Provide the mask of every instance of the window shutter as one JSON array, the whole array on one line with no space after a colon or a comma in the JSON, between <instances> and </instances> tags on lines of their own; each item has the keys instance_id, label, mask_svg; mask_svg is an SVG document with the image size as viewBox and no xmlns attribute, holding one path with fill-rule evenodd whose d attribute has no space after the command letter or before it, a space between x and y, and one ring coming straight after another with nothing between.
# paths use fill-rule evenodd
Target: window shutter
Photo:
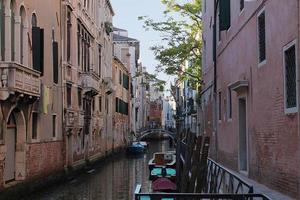
<instances>
[{"instance_id":1,"label":"window shutter","mask_svg":"<svg viewBox=\"0 0 300 200\"><path fill-rule=\"evenodd\" d=\"M219 17L219 31L228 30L231 25L231 15L230 10L231 12L230 5L230 0L220 0L219 5L220 12Z\"/></svg>"},{"instance_id":2,"label":"window shutter","mask_svg":"<svg viewBox=\"0 0 300 200\"><path fill-rule=\"evenodd\" d=\"M40 52L41 50L40 56L41 56L40 60L40 64L41 68L40 66L41 72L40 70L41 74L41 77L44 73L44 29L40 29Z\"/></svg>"},{"instance_id":3,"label":"window shutter","mask_svg":"<svg viewBox=\"0 0 300 200\"><path fill-rule=\"evenodd\" d=\"M40 44L41 38L40 34L41 32L39 27L33 27L32 30L32 47L33 65L33 69L38 71L41 72L41 68L40 63L41 63L40 58L41 60L41 55Z\"/></svg>"},{"instance_id":4,"label":"window shutter","mask_svg":"<svg viewBox=\"0 0 300 200\"><path fill-rule=\"evenodd\" d=\"M58 42L55 42L54 40L53 45L53 79L54 83L56 83L57 85L58 81Z\"/></svg>"}]
</instances>

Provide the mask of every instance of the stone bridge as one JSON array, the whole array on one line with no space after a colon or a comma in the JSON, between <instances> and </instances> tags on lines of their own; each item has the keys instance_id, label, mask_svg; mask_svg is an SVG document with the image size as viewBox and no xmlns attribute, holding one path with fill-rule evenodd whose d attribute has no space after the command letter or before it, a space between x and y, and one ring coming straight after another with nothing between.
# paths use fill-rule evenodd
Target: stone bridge
<instances>
[{"instance_id":1,"label":"stone bridge","mask_svg":"<svg viewBox=\"0 0 300 200\"><path fill-rule=\"evenodd\" d=\"M137 140L140 140L147 136L157 134L165 134L167 135L174 140L176 139L176 133L173 132L168 130L162 129L146 129L144 130L143 130L137 133L136 138L137 136Z\"/></svg>"}]
</instances>

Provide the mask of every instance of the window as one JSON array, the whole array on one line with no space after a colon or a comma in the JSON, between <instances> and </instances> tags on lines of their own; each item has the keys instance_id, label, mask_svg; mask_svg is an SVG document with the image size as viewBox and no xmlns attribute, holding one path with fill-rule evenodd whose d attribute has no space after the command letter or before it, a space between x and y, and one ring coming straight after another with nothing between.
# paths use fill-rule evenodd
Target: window
<instances>
[{"instance_id":1,"label":"window","mask_svg":"<svg viewBox=\"0 0 300 200\"><path fill-rule=\"evenodd\" d=\"M227 110L227 117L228 119L232 119L232 92L231 88L228 88L228 96L227 105L228 103Z\"/></svg>"},{"instance_id":2,"label":"window","mask_svg":"<svg viewBox=\"0 0 300 200\"><path fill-rule=\"evenodd\" d=\"M67 61L70 62L71 58L71 29L72 25L71 20L71 12L69 9L67 12Z\"/></svg>"},{"instance_id":3,"label":"window","mask_svg":"<svg viewBox=\"0 0 300 200\"><path fill-rule=\"evenodd\" d=\"M44 66L44 29L37 27L37 19L35 14L33 14L32 17L32 55L33 65L33 69L38 71L42 74L40 75L43 76Z\"/></svg>"},{"instance_id":4,"label":"window","mask_svg":"<svg viewBox=\"0 0 300 200\"><path fill-rule=\"evenodd\" d=\"M98 45L98 66L99 74L98 72L99 76L101 76L101 72L102 58L102 46L100 45Z\"/></svg>"},{"instance_id":5,"label":"window","mask_svg":"<svg viewBox=\"0 0 300 200\"><path fill-rule=\"evenodd\" d=\"M52 55L53 63L53 82L56 84L58 84L58 70L59 72L58 65L58 42L54 41L52 43L52 51L53 57Z\"/></svg>"},{"instance_id":6,"label":"window","mask_svg":"<svg viewBox=\"0 0 300 200\"><path fill-rule=\"evenodd\" d=\"M119 99L117 98L116 97L115 104L116 108L115 106L116 112L119 112Z\"/></svg>"},{"instance_id":7,"label":"window","mask_svg":"<svg viewBox=\"0 0 300 200\"><path fill-rule=\"evenodd\" d=\"M129 88L129 76L125 74L123 74L123 87L128 90Z\"/></svg>"},{"instance_id":8,"label":"window","mask_svg":"<svg viewBox=\"0 0 300 200\"><path fill-rule=\"evenodd\" d=\"M37 18L35 13L33 13L32 16L31 21L32 27L37 27Z\"/></svg>"},{"instance_id":9,"label":"window","mask_svg":"<svg viewBox=\"0 0 300 200\"><path fill-rule=\"evenodd\" d=\"M258 38L259 58L259 63L261 63L266 60L266 42L265 25L265 11L263 11L259 14L258 19Z\"/></svg>"},{"instance_id":10,"label":"window","mask_svg":"<svg viewBox=\"0 0 300 200\"><path fill-rule=\"evenodd\" d=\"M288 46L288 47L284 49L284 56L285 84L285 108L287 113L296 112L297 112L297 94L296 67L296 49L295 44L293 44Z\"/></svg>"},{"instance_id":11,"label":"window","mask_svg":"<svg viewBox=\"0 0 300 200\"><path fill-rule=\"evenodd\" d=\"M78 66L81 66L81 27L79 23L77 26L77 58Z\"/></svg>"},{"instance_id":12,"label":"window","mask_svg":"<svg viewBox=\"0 0 300 200\"><path fill-rule=\"evenodd\" d=\"M24 46L25 39L27 34L25 30L25 22L26 18L25 20L26 15L24 6L23 5L20 9L21 22L20 25L20 63L23 64L24 64L24 51L26 51L26 49L24 49L25 45Z\"/></svg>"},{"instance_id":13,"label":"window","mask_svg":"<svg viewBox=\"0 0 300 200\"><path fill-rule=\"evenodd\" d=\"M0 31L0 55L1 59L0 60L4 61L5 55L5 27L5 23L4 19L5 19L4 9L4 5L3 1L0 1L0 29L3 31Z\"/></svg>"},{"instance_id":14,"label":"window","mask_svg":"<svg viewBox=\"0 0 300 200\"><path fill-rule=\"evenodd\" d=\"M38 129L37 131L38 127L38 113L34 112L32 114L32 139L37 139L37 135Z\"/></svg>"},{"instance_id":15,"label":"window","mask_svg":"<svg viewBox=\"0 0 300 200\"><path fill-rule=\"evenodd\" d=\"M230 0L221 0L223 1L219 1L218 11L219 15L219 30L221 31L228 30L230 28L231 24L231 9Z\"/></svg>"},{"instance_id":16,"label":"window","mask_svg":"<svg viewBox=\"0 0 300 200\"><path fill-rule=\"evenodd\" d=\"M240 0L240 10L241 12L244 8L244 5L245 1L244 0Z\"/></svg>"},{"instance_id":17,"label":"window","mask_svg":"<svg viewBox=\"0 0 300 200\"><path fill-rule=\"evenodd\" d=\"M222 103L221 92L219 92L218 97L218 118L220 122L222 119L222 107L221 109Z\"/></svg>"},{"instance_id":18,"label":"window","mask_svg":"<svg viewBox=\"0 0 300 200\"><path fill-rule=\"evenodd\" d=\"M10 6L11 14L10 19L11 17L11 25L10 23L11 27L11 60L14 61L15 59L15 13L16 5L14 0L12 0Z\"/></svg>"},{"instance_id":19,"label":"window","mask_svg":"<svg viewBox=\"0 0 300 200\"><path fill-rule=\"evenodd\" d=\"M82 108L82 89L80 88L78 88L78 104L79 108Z\"/></svg>"},{"instance_id":20,"label":"window","mask_svg":"<svg viewBox=\"0 0 300 200\"><path fill-rule=\"evenodd\" d=\"M72 94L71 93L72 85L71 84L67 84L67 107L69 107L70 109L71 105L71 99L72 101L71 96Z\"/></svg>"},{"instance_id":21,"label":"window","mask_svg":"<svg viewBox=\"0 0 300 200\"><path fill-rule=\"evenodd\" d=\"M103 97L99 96L99 111L102 112L102 98Z\"/></svg>"},{"instance_id":22,"label":"window","mask_svg":"<svg viewBox=\"0 0 300 200\"><path fill-rule=\"evenodd\" d=\"M92 110L94 113L95 109L95 98L92 98L91 105L92 103Z\"/></svg>"},{"instance_id":23,"label":"window","mask_svg":"<svg viewBox=\"0 0 300 200\"><path fill-rule=\"evenodd\" d=\"M52 115L52 137L55 138L56 136L57 129L56 124L56 115Z\"/></svg>"},{"instance_id":24,"label":"window","mask_svg":"<svg viewBox=\"0 0 300 200\"><path fill-rule=\"evenodd\" d=\"M123 71L119 70L119 84L122 84L122 72Z\"/></svg>"},{"instance_id":25,"label":"window","mask_svg":"<svg viewBox=\"0 0 300 200\"><path fill-rule=\"evenodd\" d=\"M105 104L106 114L110 113L109 112L109 104L107 96L105 99Z\"/></svg>"}]
</instances>

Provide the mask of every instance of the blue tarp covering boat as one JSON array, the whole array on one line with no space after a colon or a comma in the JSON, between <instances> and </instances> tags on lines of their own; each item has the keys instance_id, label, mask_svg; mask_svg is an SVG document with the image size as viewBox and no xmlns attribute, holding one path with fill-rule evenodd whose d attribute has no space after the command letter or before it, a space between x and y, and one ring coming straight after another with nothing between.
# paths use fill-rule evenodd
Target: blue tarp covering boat
<instances>
[{"instance_id":1,"label":"blue tarp covering boat","mask_svg":"<svg viewBox=\"0 0 300 200\"><path fill-rule=\"evenodd\" d=\"M133 154L137 154L144 153L146 149L144 145L139 143L134 143L127 147L127 153Z\"/></svg>"}]
</instances>

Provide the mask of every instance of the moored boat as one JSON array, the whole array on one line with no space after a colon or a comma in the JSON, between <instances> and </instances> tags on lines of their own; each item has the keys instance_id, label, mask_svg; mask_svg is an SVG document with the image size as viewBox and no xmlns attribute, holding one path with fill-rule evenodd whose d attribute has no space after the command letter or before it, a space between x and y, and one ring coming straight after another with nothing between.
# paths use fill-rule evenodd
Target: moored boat
<instances>
[{"instance_id":1,"label":"moored boat","mask_svg":"<svg viewBox=\"0 0 300 200\"><path fill-rule=\"evenodd\" d=\"M177 188L176 184L167 178L162 177L164 178L159 178L152 182L152 190L155 192L167 192L171 193L172 192L176 192Z\"/></svg>"},{"instance_id":2,"label":"moored boat","mask_svg":"<svg viewBox=\"0 0 300 200\"><path fill-rule=\"evenodd\" d=\"M139 154L144 153L146 149L145 146L139 143L133 143L127 147L127 153L132 154Z\"/></svg>"},{"instance_id":3,"label":"moored boat","mask_svg":"<svg viewBox=\"0 0 300 200\"><path fill-rule=\"evenodd\" d=\"M168 179L175 183L176 181L176 170L172 168L160 167L156 167L154 168L150 171L150 175L149 179L153 181L154 181L160 178L164 178L163 177Z\"/></svg>"},{"instance_id":4,"label":"moored boat","mask_svg":"<svg viewBox=\"0 0 300 200\"><path fill-rule=\"evenodd\" d=\"M148 166L150 171L155 167L164 167L171 168L175 169L176 167L176 158L175 151L170 151L166 152L158 152L153 154L153 158L149 160Z\"/></svg>"}]
</instances>

